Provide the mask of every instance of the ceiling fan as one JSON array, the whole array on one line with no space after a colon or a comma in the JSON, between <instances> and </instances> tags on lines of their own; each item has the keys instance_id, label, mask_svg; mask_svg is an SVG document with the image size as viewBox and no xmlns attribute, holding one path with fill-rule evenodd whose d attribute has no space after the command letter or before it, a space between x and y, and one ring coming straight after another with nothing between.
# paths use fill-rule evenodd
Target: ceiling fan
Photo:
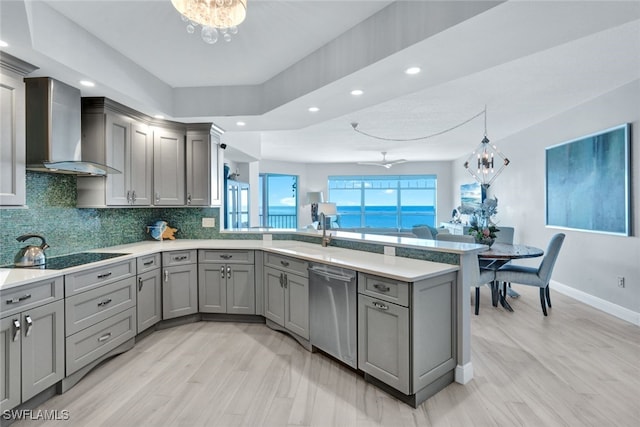
<instances>
[{"instance_id":1,"label":"ceiling fan","mask_svg":"<svg viewBox=\"0 0 640 427\"><path fill-rule=\"evenodd\" d=\"M391 161L387 161L386 156L387 152L381 152L383 158L381 162L358 162L359 165L367 165L380 166L388 169L392 167L394 165L404 163L408 161L409 160L404 159L400 159Z\"/></svg>"}]
</instances>

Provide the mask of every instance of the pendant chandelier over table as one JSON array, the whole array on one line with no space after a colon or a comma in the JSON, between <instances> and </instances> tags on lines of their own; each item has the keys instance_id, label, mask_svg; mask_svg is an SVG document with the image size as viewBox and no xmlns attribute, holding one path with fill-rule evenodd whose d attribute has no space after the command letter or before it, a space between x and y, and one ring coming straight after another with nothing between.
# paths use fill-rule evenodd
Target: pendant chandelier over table
<instances>
[{"instance_id":1,"label":"pendant chandelier over table","mask_svg":"<svg viewBox=\"0 0 640 427\"><path fill-rule=\"evenodd\" d=\"M181 13L183 21L187 22L187 32L191 34L194 33L197 27L201 25L201 36L204 41L209 44L213 44L217 42L220 34L225 41L231 41L231 34L237 34L238 30L237 26L245 20L247 9L247 0L171 0L172 3L176 10Z\"/></svg>"}]
</instances>

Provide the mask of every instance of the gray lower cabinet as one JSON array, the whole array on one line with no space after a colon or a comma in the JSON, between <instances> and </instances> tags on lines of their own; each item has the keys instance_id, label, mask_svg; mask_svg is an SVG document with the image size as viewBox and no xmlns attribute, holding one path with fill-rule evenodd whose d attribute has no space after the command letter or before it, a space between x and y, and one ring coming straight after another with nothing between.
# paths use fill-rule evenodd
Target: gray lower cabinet
<instances>
[{"instance_id":1,"label":"gray lower cabinet","mask_svg":"<svg viewBox=\"0 0 640 427\"><path fill-rule=\"evenodd\" d=\"M64 366L64 303L60 300L43 305L0 319L0 372L2 388L0 388L0 410L5 410L13 408L26 401L63 379L65 373Z\"/></svg>"},{"instance_id":2,"label":"gray lower cabinet","mask_svg":"<svg viewBox=\"0 0 640 427\"><path fill-rule=\"evenodd\" d=\"M162 273L160 268L137 275L137 332L138 334L159 322L162 318Z\"/></svg>"},{"instance_id":3,"label":"gray lower cabinet","mask_svg":"<svg viewBox=\"0 0 640 427\"><path fill-rule=\"evenodd\" d=\"M308 277L285 268L274 268L273 257L267 254L264 271L264 309L266 318L307 340L309 339L309 284ZM291 262L287 267L292 266Z\"/></svg>"},{"instance_id":4,"label":"gray lower cabinet","mask_svg":"<svg viewBox=\"0 0 640 427\"><path fill-rule=\"evenodd\" d=\"M456 320L456 273L450 273L410 283L400 282L359 272L358 286L358 368L405 395L413 397L412 404L416 405L453 381L456 358L455 324Z\"/></svg>"},{"instance_id":5,"label":"gray lower cabinet","mask_svg":"<svg viewBox=\"0 0 640 427\"><path fill-rule=\"evenodd\" d=\"M195 250L188 250L186 251L173 251L163 253L162 262L162 319L169 319L191 314L198 313L198 286L197 255Z\"/></svg>"},{"instance_id":6,"label":"gray lower cabinet","mask_svg":"<svg viewBox=\"0 0 640 427\"><path fill-rule=\"evenodd\" d=\"M68 377L98 360L129 340L136 336L136 308L137 304L136 277L136 260L130 260L114 262L103 266L65 275L65 294L66 376Z\"/></svg>"},{"instance_id":7,"label":"gray lower cabinet","mask_svg":"<svg viewBox=\"0 0 640 427\"><path fill-rule=\"evenodd\" d=\"M198 291L199 295L199 311L205 313L252 314L256 314L254 252L241 250L224 251L220 250L201 250L198 255L199 265Z\"/></svg>"},{"instance_id":8,"label":"gray lower cabinet","mask_svg":"<svg viewBox=\"0 0 640 427\"><path fill-rule=\"evenodd\" d=\"M0 410L12 409L60 381L65 376L64 365L65 352L64 341L64 322L63 277L56 277L50 279L0 291L2 317L0 321L0 392Z\"/></svg>"}]
</instances>

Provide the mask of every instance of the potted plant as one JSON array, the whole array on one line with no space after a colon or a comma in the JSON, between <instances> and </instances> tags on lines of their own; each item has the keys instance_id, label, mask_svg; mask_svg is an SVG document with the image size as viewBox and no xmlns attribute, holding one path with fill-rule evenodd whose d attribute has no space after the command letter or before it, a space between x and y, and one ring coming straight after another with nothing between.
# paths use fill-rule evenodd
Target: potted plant
<instances>
[{"instance_id":1,"label":"potted plant","mask_svg":"<svg viewBox=\"0 0 640 427\"><path fill-rule=\"evenodd\" d=\"M495 241L498 229L491 219L497 212L498 199L495 197L486 199L478 206L461 205L458 209L460 213L470 215L469 223L470 227L468 233L473 236L477 243L491 246Z\"/></svg>"}]
</instances>

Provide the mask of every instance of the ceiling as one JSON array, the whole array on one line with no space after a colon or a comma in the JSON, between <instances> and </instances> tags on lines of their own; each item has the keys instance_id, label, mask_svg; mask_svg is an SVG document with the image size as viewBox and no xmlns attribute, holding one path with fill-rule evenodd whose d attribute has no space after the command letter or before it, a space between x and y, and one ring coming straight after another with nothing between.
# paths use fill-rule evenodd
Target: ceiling
<instances>
[{"instance_id":1,"label":"ceiling","mask_svg":"<svg viewBox=\"0 0 640 427\"><path fill-rule=\"evenodd\" d=\"M225 142L250 147L251 158L311 163L378 161L386 151L388 160L433 161L456 159L475 149L484 133L483 115L464 123L487 108L487 136L499 146L500 140L640 78L640 1L405 1L290 1L248 0L247 18L230 43L205 44L197 34L190 35L169 0L121 1L44 1L0 0L0 39L10 44L2 50L40 67L33 75L54 77L77 87L81 78L96 81L95 88L81 88L84 96L106 96L144 112L184 122L212 121L225 130ZM350 123L358 123L358 129L388 139L412 139L441 134L413 141L386 141L355 133ZM420 66L423 72L410 76L403 72L409 66ZM349 93L356 88L365 92L357 97ZM319 112L308 112L309 106L318 106Z\"/></svg>"}]
</instances>

